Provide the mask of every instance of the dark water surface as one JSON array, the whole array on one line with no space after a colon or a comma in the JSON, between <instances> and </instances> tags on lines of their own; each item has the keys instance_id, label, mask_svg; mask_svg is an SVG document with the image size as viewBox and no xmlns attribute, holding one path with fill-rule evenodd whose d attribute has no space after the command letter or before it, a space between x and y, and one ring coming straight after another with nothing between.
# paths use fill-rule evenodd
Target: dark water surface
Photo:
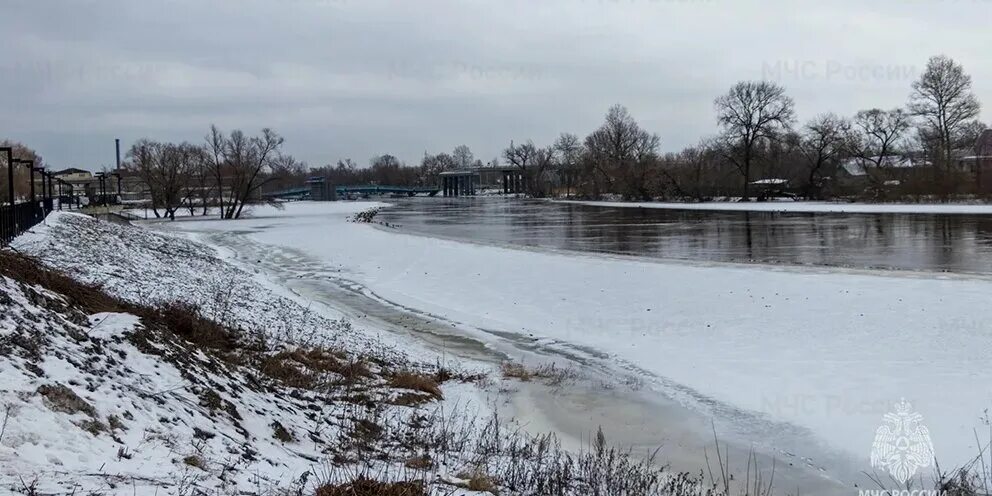
<instances>
[{"instance_id":1,"label":"dark water surface","mask_svg":"<svg viewBox=\"0 0 992 496\"><path fill-rule=\"evenodd\" d=\"M417 198L388 200L396 206L383 211L379 218L409 232L482 242L671 259L732 262L756 262L992 274L992 215L801 213L682 210L600 207L529 200L493 198Z\"/></svg>"}]
</instances>

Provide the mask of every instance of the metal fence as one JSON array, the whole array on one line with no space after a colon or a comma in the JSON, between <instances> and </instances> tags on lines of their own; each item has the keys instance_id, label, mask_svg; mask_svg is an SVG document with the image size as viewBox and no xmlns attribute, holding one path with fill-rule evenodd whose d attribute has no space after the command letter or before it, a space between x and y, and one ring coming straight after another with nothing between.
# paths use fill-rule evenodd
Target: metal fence
<instances>
[{"instance_id":1,"label":"metal fence","mask_svg":"<svg viewBox=\"0 0 992 496\"><path fill-rule=\"evenodd\" d=\"M0 245L6 245L16 236L43 221L45 217L53 208L53 200L47 199L34 202L28 202L11 205L7 204L0 206Z\"/></svg>"}]
</instances>

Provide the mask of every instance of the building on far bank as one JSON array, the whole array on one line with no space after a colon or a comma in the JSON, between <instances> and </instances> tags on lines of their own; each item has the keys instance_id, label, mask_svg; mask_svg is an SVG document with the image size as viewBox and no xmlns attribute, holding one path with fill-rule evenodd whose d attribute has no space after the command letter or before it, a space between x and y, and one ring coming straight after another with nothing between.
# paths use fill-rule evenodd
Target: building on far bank
<instances>
[{"instance_id":1,"label":"building on far bank","mask_svg":"<svg viewBox=\"0 0 992 496\"><path fill-rule=\"evenodd\" d=\"M984 131L977 140L973 150L973 154L961 156L958 160L958 164L961 170L973 174L975 187L976 192L981 195L987 195L992 194L992 129Z\"/></svg>"}]
</instances>

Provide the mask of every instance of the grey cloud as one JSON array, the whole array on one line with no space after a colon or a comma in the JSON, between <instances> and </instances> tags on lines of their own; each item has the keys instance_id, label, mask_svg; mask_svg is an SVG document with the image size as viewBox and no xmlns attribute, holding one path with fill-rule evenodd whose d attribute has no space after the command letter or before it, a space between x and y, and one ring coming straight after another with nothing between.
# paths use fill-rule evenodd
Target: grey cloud
<instances>
[{"instance_id":1,"label":"grey cloud","mask_svg":"<svg viewBox=\"0 0 992 496\"><path fill-rule=\"evenodd\" d=\"M370 155L390 152L411 163L426 151L447 150L468 143L479 157L492 158L512 139L547 143L562 130L583 134L595 128L611 103L624 103L639 120L662 137L663 149L676 150L716 131L711 101L737 80L771 78L788 87L803 119L828 110L846 114L870 106L889 107L904 104L912 78L932 54L947 53L962 62L974 77L979 98L992 103L992 69L986 59L992 36L986 26L992 2L923 0L896 1L724 0L360 0L11 0L6 2L0 35L0 114L0 136L25 141L57 166L98 167L111 161L114 136L127 142L142 137L200 141L210 124L254 130L269 125L287 137L286 150L316 166L348 156L363 164Z\"/></svg>"}]
</instances>

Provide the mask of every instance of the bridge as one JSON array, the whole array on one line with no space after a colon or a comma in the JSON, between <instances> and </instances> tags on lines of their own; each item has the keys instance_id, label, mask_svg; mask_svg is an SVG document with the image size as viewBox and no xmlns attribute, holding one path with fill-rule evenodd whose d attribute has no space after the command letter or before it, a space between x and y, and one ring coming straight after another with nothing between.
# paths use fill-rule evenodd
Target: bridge
<instances>
[{"instance_id":1,"label":"bridge","mask_svg":"<svg viewBox=\"0 0 992 496\"><path fill-rule=\"evenodd\" d=\"M262 196L265 198L298 199L303 199L309 197L312 189L308 187L300 187L298 188L293 188L284 190L268 192L263 193Z\"/></svg>"},{"instance_id":2,"label":"bridge","mask_svg":"<svg viewBox=\"0 0 992 496\"><path fill-rule=\"evenodd\" d=\"M348 185L334 187L337 197L346 196L350 194L363 196L372 195L403 195L412 196L424 194L432 197L441 191L439 187L415 187L380 185ZM314 186L307 186L263 193L263 197L271 199L277 198L284 199L310 199L314 197Z\"/></svg>"},{"instance_id":3,"label":"bridge","mask_svg":"<svg viewBox=\"0 0 992 496\"><path fill-rule=\"evenodd\" d=\"M338 195L355 194L363 195L404 194L410 196L414 196L420 194L425 194L429 196L434 196L441 190L437 187L411 187L399 186L377 185L354 185L350 186L336 186L335 190Z\"/></svg>"}]
</instances>

